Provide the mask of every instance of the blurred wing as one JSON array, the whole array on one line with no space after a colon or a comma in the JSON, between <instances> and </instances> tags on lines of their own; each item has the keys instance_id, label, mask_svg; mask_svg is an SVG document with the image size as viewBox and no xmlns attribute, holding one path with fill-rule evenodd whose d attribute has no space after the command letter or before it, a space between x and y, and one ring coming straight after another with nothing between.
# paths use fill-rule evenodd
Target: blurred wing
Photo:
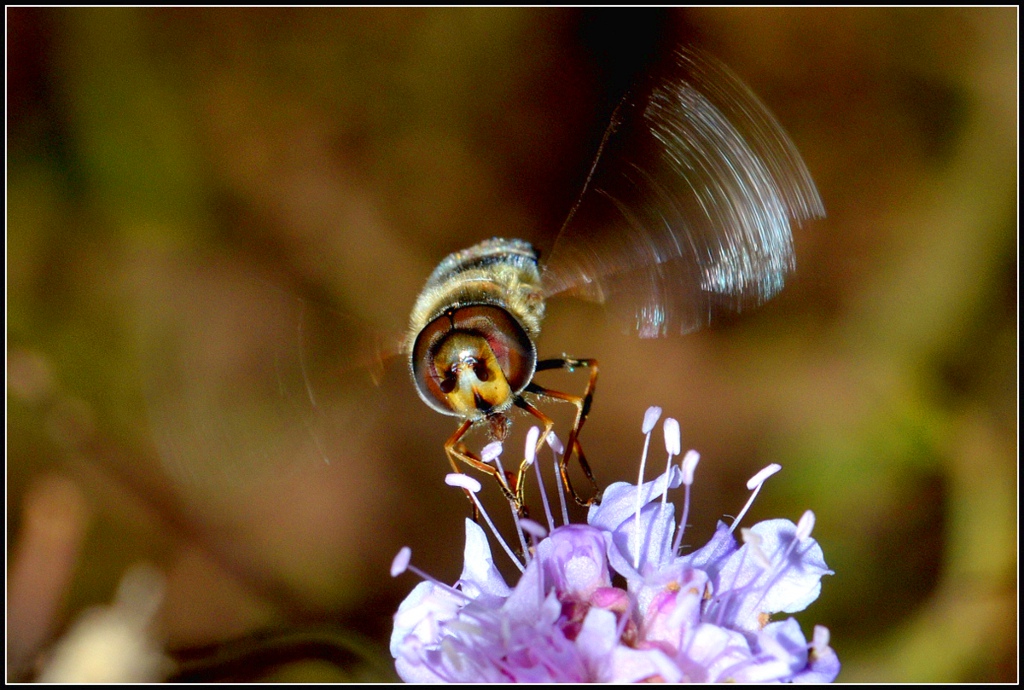
<instances>
[{"instance_id":1,"label":"blurred wing","mask_svg":"<svg viewBox=\"0 0 1024 690\"><path fill-rule=\"evenodd\" d=\"M739 310L762 303L781 290L786 274L795 267L791 225L824 216L824 209L808 170L788 136L762 103L733 73L712 57L681 49L663 72L626 97L615 112L583 192L562 229L545 265L544 284L547 296L565 293L610 305L642 339L689 332L706 325L718 309Z\"/></svg>"},{"instance_id":2,"label":"blurred wing","mask_svg":"<svg viewBox=\"0 0 1024 690\"><path fill-rule=\"evenodd\" d=\"M385 358L398 352L399 338L387 340L366 336L364 326L300 297L281 280L253 274L253 268L227 258L161 255L140 260L136 311L141 370L154 438L168 474L187 495L215 495L284 474L296 468L331 462L343 452L351 454L357 432L371 427L377 375Z\"/></svg>"}]
</instances>

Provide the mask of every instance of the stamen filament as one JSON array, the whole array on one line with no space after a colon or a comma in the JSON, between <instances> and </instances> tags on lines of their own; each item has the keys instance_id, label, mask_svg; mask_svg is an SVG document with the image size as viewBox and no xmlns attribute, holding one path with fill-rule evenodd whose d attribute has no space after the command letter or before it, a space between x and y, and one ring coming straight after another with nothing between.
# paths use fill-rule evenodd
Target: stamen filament
<instances>
[{"instance_id":1,"label":"stamen filament","mask_svg":"<svg viewBox=\"0 0 1024 690\"><path fill-rule=\"evenodd\" d=\"M473 478L461 473L449 473L444 480L451 486L465 489L494 536L516 566L521 572L525 571L525 567L519 560L498 531L482 504L476 496L477 492L482 488L479 482Z\"/></svg>"},{"instance_id":2,"label":"stamen filament","mask_svg":"<svg viewBox=\"0 0 1024 690\"><path fill-rule=\"evenodd\" d=\"M540 488L542 499L542 503L547 521L548 525L548 531L553 531L555 528L553 517L543 481L539 464L534 463L535 472L538 480L538 484Z\"/></svg>"},{"instance_id":3,"label":"stamen filament","mask_svg":"<svg viewBox=\"0 0 1024 690\"><path fill-rule=\"evenodd\" d=\"M503 448L501 442L495 441L486 445L481 451L481 460L489 463L493 461L498 471L500 477L504 478L506 475L502 464L500 458ZM515 501L509 499L509 502L513 517L513 521L517 527L518 534L525 560L529 563L529 552L527 548L525 538L521 530L518 526L518 507ZM507 481L502 481L502 484L508 489Z\"/></svg>"},{"instance_id":4,"label":"stamen filament","mask_svg":"<svg viewBox=\"0 0 1024 690\"><path fill-rule=\"evenodd\" d=\"M645 436L645 440L641 460L637 485L638 489L636 501L634 528L632 537L634 556L634 568L639 568L640 552L639 544L640 532L640 515L642 504L642 497L639 489L643 484L647 456L649 447L651 432L662 412L661 407L653 406L646 411L642 429Z\"/></svg>"},{"instance_id":5,"label":"stamen filament","mask_svg":"<svg viewBox=\"0 0 1024 690\"><path fill-rule=\"evenodd\" d=\"M546 488L543 481L540 466L536 461L535 449L536 439L532 434L535 428L539 436L539 428L532 426L527 435L526 449L526 456L528 460L531 456L531 448L534 449L532 464L533 464L537 478L539 490L547 520L549 532L554 530L555 526L548 498L546 494ZM552 433L548 435L547 442L553 449L552 440L554 434ZM556 473L556 485L559 481Z\"/></svg>"},{"instance_id":6,"label":"stamen filament","mask_svg":"<svg viewBox=\"0 0 1024 690\"><path fill-rule=\"evenodd\" d=\"M565 503L565 486L561 476L561 465L562 455L566 448L553 432L548 435L548 445L551 446L551 454L555 461L555 483L558 484L558 501L562 507L562 524L566 526L569 522L569 510Z\"/></svg>"},{"instance_id":7,"label":"stamen filament","mask_svg":"<svg viewBox=\"0 0 1024 690\"><path fill-rule=\"evenodd\" d=\"M673 553L678 553L681 546L690 507L691 489L694 479L694 475L695 469L701 456L694 450L690 450L684 457L682 464L683 483L685 488L684 502L682 514L676 536L673 543Z\"/></svg>"},{"instance_id":8,"label":"stamen filament","mask_svg":"<svg viewBox=\"0 0 1024 690\"><path fill-rule=\"evenodd\" d=\"M473 600L470 597L461 591L434 578L410 563L411 555L411 549L407 546L403 546L393 560L391 568L391 573L392 577L396 577L407 571L414 573L426 581L430 582L436 586L463 599L468 603Z\"/></svg>"}]
</instances>

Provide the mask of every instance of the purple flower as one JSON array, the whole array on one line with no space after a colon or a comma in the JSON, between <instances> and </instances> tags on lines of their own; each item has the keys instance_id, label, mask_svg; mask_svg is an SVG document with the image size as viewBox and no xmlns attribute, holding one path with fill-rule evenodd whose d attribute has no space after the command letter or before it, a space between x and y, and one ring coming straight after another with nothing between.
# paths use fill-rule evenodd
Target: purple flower
<instances>
[{"instance_id":1,"label":"purple flower","mask_svg":"<svg viewBox=\"0 0 1024 690\"><path fill-rule=\"evenodd\" d=\"M820 546L810 536L814 518L808 510L797 524L783 519L764 521L741 531L742 545L732 535L745 509L731 526L720 522L712 539L699 550L680 556L674 505L667 501L667 492L685 484L684 517L687 511L693 474L699 456L691 450L680 467L670 462L678 450L678 424L666 420L669 467L655 480L637 485L617 483L607 487L601 504L590 507L586 525L565 523L527 549L519 581L510 588L495 567L486 535L479 525L467 519L463 574L454 586L446 586L411 568L425 578L399 607L390 644L399 675L408 682L633 682L650 680L706 682L833 681L840 668L825 627L817 626L809 644L795 619L772 620L773 614L800 612L819 596L821 575L829 574ZM765 478L779 468L774 465L747 484L756 494ZM396 575L407 567L409 552L403 548L392 571ZM450 482L474 491L480 484L461 475ZM522 520L531 536L546 533L539 525ZM649 412L644 428L648 436L658 416Z\"/></svg>"}]
</instances>

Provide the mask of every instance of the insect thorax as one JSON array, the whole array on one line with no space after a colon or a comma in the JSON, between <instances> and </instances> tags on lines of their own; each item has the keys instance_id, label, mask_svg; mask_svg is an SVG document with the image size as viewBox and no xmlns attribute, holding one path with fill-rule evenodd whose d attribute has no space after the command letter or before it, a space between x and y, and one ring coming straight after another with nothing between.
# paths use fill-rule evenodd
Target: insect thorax
<instances>
[{"instance_id":1,"label":"insect thorax","mask_svg":"<svg viewBox=\"0 0 1024 690\"><path fill-rule=\"evenodd\" d=\"M504 309L518 320L532 340L538 337L545 307L537 261L537 253L529 243L516 239L493 238L446 257L432 273L414 306L410 320L410 329L407 345L408 350L423 327L447 310L473 304L493 305Z\"/></svg>"}]
</instances>

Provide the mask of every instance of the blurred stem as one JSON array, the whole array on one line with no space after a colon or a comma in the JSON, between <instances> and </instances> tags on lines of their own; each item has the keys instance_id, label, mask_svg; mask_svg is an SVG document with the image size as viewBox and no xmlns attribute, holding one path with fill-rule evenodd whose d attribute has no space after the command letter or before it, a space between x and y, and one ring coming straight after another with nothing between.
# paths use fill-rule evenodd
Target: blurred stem
<instances>
[{"instance_id":1,"label":"blurred stem","mask_svg":"<svg viewBox=\"0 0 1024 690\"><path fill-rule=\"evenodd\" d=\"M8 681L20 681L29 672L34 659L55 629L57 616L72 579L89 521L89 510L81 491L75 483L65 477L49 476L38 479L24 498L22 525L11 556L7 583Z\"/></svg>"}]
</instances>

